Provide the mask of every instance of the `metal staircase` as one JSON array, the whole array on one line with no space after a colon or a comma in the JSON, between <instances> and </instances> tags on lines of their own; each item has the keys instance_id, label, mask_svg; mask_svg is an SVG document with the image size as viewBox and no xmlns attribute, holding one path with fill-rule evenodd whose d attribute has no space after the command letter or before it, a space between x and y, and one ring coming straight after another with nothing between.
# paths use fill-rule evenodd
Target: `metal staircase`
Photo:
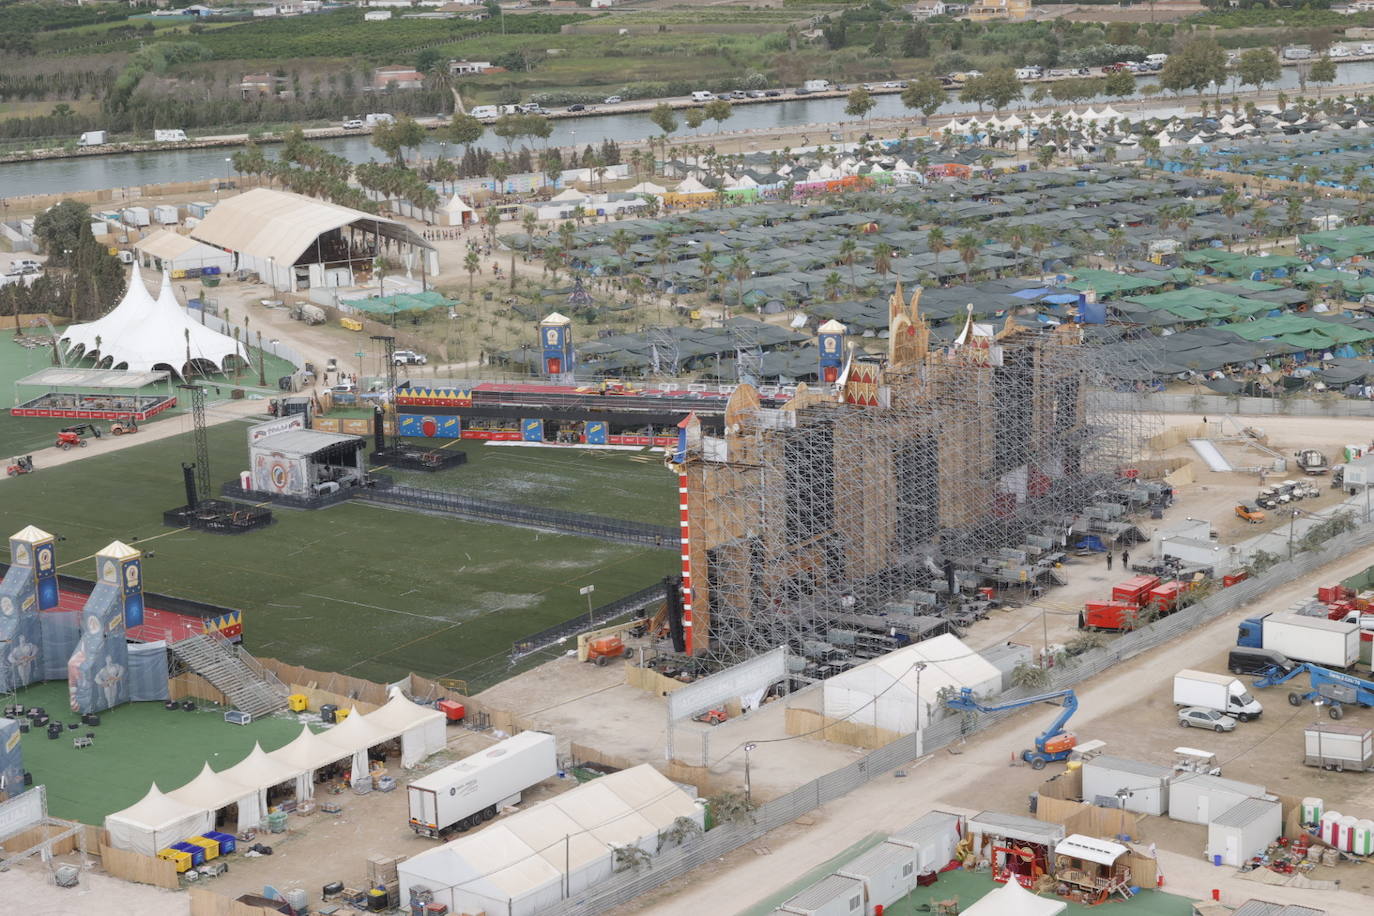
<instances>
[{"instance_id":1,"label":"metal staircase","mask_svg":"<svg viewBox=\"0 0 1374 916\"><path fill-rule=\"evenodd\" d=\"M172 654L190 670L202 676L217 689L224 693L234 707L255 719L283 710L287 705L287 689L275 675L265 669L247 652L231 643L217 632L207 631L169 644Z\"/></svg>"}]
</instances>

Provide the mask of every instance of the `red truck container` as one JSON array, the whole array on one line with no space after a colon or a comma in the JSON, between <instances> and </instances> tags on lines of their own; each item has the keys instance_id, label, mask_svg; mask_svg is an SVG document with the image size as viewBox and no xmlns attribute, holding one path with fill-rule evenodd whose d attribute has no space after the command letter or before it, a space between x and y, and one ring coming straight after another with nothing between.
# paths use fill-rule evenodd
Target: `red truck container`
<instances>
[{"instance_id":1,"label":"red truck container","mask_svg":"<svg viewBox=\"0 0 1374 916\"><path fill-rule=\"evenodd\" d=\"M1148 598L1150 591L1160 585L1161 580L1158 576L1148 575L1137 575L1126 580L1113 587L1111 597L1113 602L1125 602L1139 607L1144 605Z\"/></svg>"},{"instance_id":2,"label":"red truck container","mask_svg":"<svg viewBox=\"0 0 1374 916\"><path fill-rule=\"evenodd\" d=\"M1083 618L1083 628L1116 631L1134 628L1141 610L1137 605L1127 602L1107 601L1105 602L1086 602Z\"/></svg>"},{"instance_id":3,"label":"red truck container","mask_svg":"<svg viewBox=\"0 0 1374 916\"><path fill-rule=\"evenodd\" d=\"M1163 615L1177 610L1180 598L1189 588L1186 583L1178 581L1165 582L1148 592L1148 605Z\"/></svg>"}]
</instances>

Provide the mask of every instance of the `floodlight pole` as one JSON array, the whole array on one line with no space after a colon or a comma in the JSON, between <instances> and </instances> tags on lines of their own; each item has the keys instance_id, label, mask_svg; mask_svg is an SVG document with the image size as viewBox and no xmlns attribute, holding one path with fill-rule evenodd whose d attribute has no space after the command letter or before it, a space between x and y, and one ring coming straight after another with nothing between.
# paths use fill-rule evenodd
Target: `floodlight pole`
<instances>
[{"instance_id":1,"label":"floodlight pole","mask_svg":"<svg viewBox=\"0 0 1374 916\"><path fill-rule=\"evenodd\" d=\"M751 775L750 756L750 752L757 748L757 744L751 742L745 744L743 748L745 755L745 792L747 805L752 805Z\"/></svg>"},{"instance_id":2,"label":"floodlight pole","mask_svg":"<svg viewBox=\"0 0 1374 916\"><path fill-rule=\"evenodd\" d=\"M920 686L921 673L926 667L926 662L918 662L913 666L916 673L916 690L918 702L918 710L915 725L915 748L918 757L922 754L921 734L921 714L926 705L921 695Z\"/></svg>"},{"instance_id":3,"label":"floodlight pole","mask_svg":"<svg viewBox=\"0 0 1374 916\"><path fill-rule=\"evenodd\" d=\"M592 599L592 595L595 590L595 584L585 586L579 589L579 594L586 596L588 609L588 624L589 628L593 627L594 623Z\"/></svg>"}]
</instances>

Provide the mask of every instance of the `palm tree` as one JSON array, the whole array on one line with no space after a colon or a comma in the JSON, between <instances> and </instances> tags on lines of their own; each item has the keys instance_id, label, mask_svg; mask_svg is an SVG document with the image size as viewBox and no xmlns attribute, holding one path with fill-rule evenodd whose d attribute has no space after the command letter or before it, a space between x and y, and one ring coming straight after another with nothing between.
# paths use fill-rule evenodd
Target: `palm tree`
<instances>
[{"instance_id":1,"label":"palm tree","mask_svg":"<svg viewBox=\"0 0 1374 916\"><path fill-rule=\"evenodd\" d=\"M839 249L840 261L848 266L851 278L850 286L852 291L857 292L857 285L855 275L855 263L857 259L857 242L851 237L843 240Z\"/></svg>"},{"instance_id":2,"label":"palm tree","mask_svg":"<svg viewBox=\"0 0 1374 916\"><path fill-rule=\"evenodd\" d=\"M1037 262L1037 270L1040 269L1042 252L1049 246L1049 236L1048 231L1043 224L1034 224L1027 231L1031 251Z\"/></svg>"},{"instance_id":3,"label":"palm tree","mask_svg":"<svg viewBox=\"0 0 1374 916\"><path fill-rule=\"evenodd\" d=\"M734 255L730 262L730 273L737 282L737 303L739 310L743 309L743 282L753 274L747 256L740 252Z\"/></svg>"},{"instance_id":4,"label":"palm tree","mask_svg":"<svg viewBox=\"0 0 1374 916\"><path fill-rule=\"evenodd\" d=\"M929 230L927 237L927 245L929 249L938 261L940 255L947 246L947 241L943 229L937 226Z\"/></svg>"},{"instance_id":5,"label":"palm tree","mask_svg":"<svg viewBox=\"0 0 1374 916\"><path fill-rule=\"evenodd\" d=\"M467 254L464 261L464 267L469 277L469 290L470 302L475 302L475 275L480 269L480 262L479 257L476 251L470 250Z\"/></svg>"},{"instance_id":6,"label":"palm tree","mask_svg":"<svg viewBox=\"0 0 1374 916\"><path fill-rule=\"evenodd\" d=\"M669 260L669 252L671 248L671 240L666 231L660 233L655 237L654 246L655 261L659 268L659 289L660 295L659 300L661 309L661 293L666 283L666 266Z\"/></svg>"},{"instance_id":7,"label":"palm tree","mask_svg":"<svg viewBox=\"0 0 1374 916\"><path fill-rule=\"evenodd\" d=\"M1108 231L1107 249L1112 256L1114 264L1119 270L1120 267L1120 256L1126 245L1127 239L1125 231L1117 226Z\"/></svg>"},{"instance_id":8,"label":"palm tree","mask_svg":"<svg viewBox=\"0 0 1374 916\"><path fill-rule=\"evenodd\" d=\"M976 236L971 233L964 233L955 240L954 246L959 253L960 258L965 264L965 279L967 283L971 277L972 264L976 260L980 243Z\"/></svg>"},{"instance_id":9,"label":"palm tree","mask_svg":"<svg viewBox=\"0 0 1374 916\"><path fill-rule=\"evenodd\" d=\"M632 240L629 234L623 228L619 228L611 237L610 241L612 248L616 251L619 261L619 271L623 276L625 273L625 255L632 244Z\"/></svg>"},{"instance_id":10,"label":"palm tree","mask_svg":"<svg viewBox=\"0 0 1374 916\"><path fill-rule=\"evenodd\" d=\"M708 302L711 297L712 277L716 270L715 265L716 254L708 242L703 247L698 257L700 264L700 269L705 285L705 291Z\"/></svg>"},{"instance_id":11,"label":"palm tree","mask_svg":"<svg viewBox=\"0 0 1374 916\"><path fill-rule=\"evenodd\" d=\"M840 275L835 271L831 271L824 279L823 283L827 300L834 301L839 298L838 292L842 281Z\"/></svg>"},{"instance_id":12,"label":"palm tree","mask_svg":"<svg viewBox=\"0 0 1374 916\"><path fill-rule=\"evenodd\" d=\"M1219 199L1219 206L1221 210L1231 224L1230 236L1233 241L1235 234L1234 218L1240 208L1240 194L1235 188L1228 188Z\"/></svg>"},{"instance_id":13,"label":"palm tree","mask_svg":"<svg viewBox=\"0 0 1374 916\"><path fill-rule=\"evenodd\" d=\"M877 244L874 250L874 270L885 280L886 275L892 270L892 257L893 251L890 245L885 242Z\"/></svg>"},{"instance_id":14,"label":"palm tree","mask_svg":"<svg viewBox=\"0 0 1374 916\"><path fill-rule=\"evenodd\" d=\"M532 249L533 236L537 227L537 218L532 210L527 210L522 217L522 225L528 238L529 244L528 250Z\"/></svg>"}]
</instances>

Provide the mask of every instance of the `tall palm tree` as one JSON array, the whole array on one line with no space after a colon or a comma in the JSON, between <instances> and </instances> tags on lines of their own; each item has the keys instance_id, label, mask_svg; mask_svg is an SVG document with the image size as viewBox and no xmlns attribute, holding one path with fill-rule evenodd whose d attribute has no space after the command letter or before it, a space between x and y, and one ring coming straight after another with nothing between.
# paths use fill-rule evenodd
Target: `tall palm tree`
<instances>
[{"instance_id":1,"label":"tall palm tree","mask_svg":"<svg viewBox=\"0 0 1374 916\"><path fill-rule=\"evenodd\" d=\"M712 277L716 270L715 264L716 254L708 242L703 247L698 257L700 264L700 269L705 285L705 291L708 302L710 300L712 289Z\"/></svg>"},{"instance_id":2,"label":"tall palm tree","mask_svg":"<svg viewBox=\"0 0 1374 916\"><path fill-rule=\"evenodd\" d=\"M476 251L470 250L467 254L464 261L464 267L469 277L469 291L470 303L475 302L475 275L480 269L480 262L479 257Z\"/></svg>"},{"instance_id":3,"label":"tall palm tree","mask_svg":"<svg viewBox=\"0 0 1374 916\"><path fill-rule=\"evenodd\" d=\"M836 301L839 297L838 292L842 281L840 275L835 271L831 271L824 279L823 283L827 301Z\"/></svg>"},{"instance_id":4,"label":"tall palm tree","mask_svg":"<svg viewBox=\"0 0 1374 916\"><path fill-rule=\"evenodd\" d=\"M737 306L742 312L743 306L743 282L753 274L747 256L741 252L734 255L730 262L730 272L737 283Z\"/></svg>"},{"instance_id":5,"label":"tall palm tree","mask_svg":"<svg viewBox=\"0 0 1374 916\"><path fill-rule=\"evenodd\" d=\"M965 265L965 279L967 283L971 277L972 264L976 260L980 243L976 236L971 233L964 233L955 240L954 246Z\"/></svg>"},{"instance_id":6,"label":"tall palm tree","mask_svg":"<svg viewBox=\"0 0 1374 916\"><path fill-rule=\"evenodd\" d=\"M927 246L938 262L939 255L948 247L946 236L942 228L937 226L928 231L927 238Z\"/></svg>"},{"instance_id":7,"label":"tall palm tree","mask_svg":"<svg viewBox=\"0 0 1374 916\"><path fill-rule=\"evenodd\" d=\"M1041 254L1049 245L1049 234L1044 225L1036 224L1028 229L1027 234L1031 251L1037 262L1037 270L1040 270Z\"/></svg>"},{"instance_id":8,"label":"tall palm tree","mask_svg":"<svg viewBox=\"0 0 1374 916\"><path fill-rule=\"evenodd\" d=\"M612 248L616 251L619 262L618 267L621 275L625 275L625 256L632 243L630 235L621 227L611 236L610 241Z\"/></svg>"},{"instance_id":9,"label":"tall palm tree","mask_svg":"<svg viewBox=\"0 0 1374 916\"><path fill-rule=\"evenodd\" d=\"M874 270L885 280L886 275L892 270L892 257L893 251L890 245L886 242L882 242L877 245L874 250Z\"/></svg>"},{"instance_id":10,"label":"tall palm tree","mask_svg":"<svg viewBox=\"0 0 1374 916\"><path fill-rule=\"evenodd\" d=\"M857 242L851 237L843 240L839 249L840 261L848 266L851 279L850 287L852 291L857 292L857 285L855 275L855 265L857 258Z\"/></svg>"},{"instance_id":11,"label":"tall palm tree","mask_svg":"<svg viewBox=\"0 0 1374 916\"><path fill-rule=\"evenodd\" d=\"M658 233L654 241L654 259L659 268L659 287L660 291L664 288L666 281L666 266L669 260L669 252L672 246L671 239L666 231Z\"/></svg>"}]
</instances>

